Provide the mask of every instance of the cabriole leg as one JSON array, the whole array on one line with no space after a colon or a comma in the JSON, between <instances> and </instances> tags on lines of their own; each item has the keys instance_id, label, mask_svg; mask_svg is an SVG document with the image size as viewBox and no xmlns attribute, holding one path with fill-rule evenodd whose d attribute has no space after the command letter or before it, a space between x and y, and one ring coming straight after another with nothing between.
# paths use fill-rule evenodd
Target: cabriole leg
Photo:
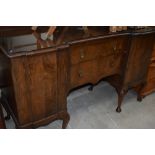
<instances>
[{"instance_id":1,"label":"cabriole leg","mask_svg":"<svg viewBox=\"0 0 155 155\"><path fill-rule=\"evenodd\" d=\"M68 124L70 119L70 115L67 113L66 113L63 119L62 129L66 129L66 128Z\"/></svg>"},{"instance_id":2,"label":"cabriole leg","mask_svg":"<svg viewBox=\"0 0 155 155\"><path fill-rule=\"evenodd\" d=\"M141 94L143 88L145 87L146 83L142 83L137 93L137 101L141 102L145 96Z\"/></svg>"},{"instance_id":3,"label":"cabriole leg","mask_svg":"<svg viewBox=\"0 0 155 155\"><path fill-rule=\"evenodd\" d=\"M88 89L89 91L93 91L94 86L92 84Z\"/></svg>"},{"instance_id":4,"label":"cabriole leg","mask_svg":"<svg viewBox=\"0 0 155 155\"><path fill-rule=\"evenodd\" d=\"M124 98L124 97L127 92L126 90L122 90L119 94L118 92L118 105L116 109L116 112L120 113L121 112L121 108L122 102Z\"/></svg>"}]
</instances>

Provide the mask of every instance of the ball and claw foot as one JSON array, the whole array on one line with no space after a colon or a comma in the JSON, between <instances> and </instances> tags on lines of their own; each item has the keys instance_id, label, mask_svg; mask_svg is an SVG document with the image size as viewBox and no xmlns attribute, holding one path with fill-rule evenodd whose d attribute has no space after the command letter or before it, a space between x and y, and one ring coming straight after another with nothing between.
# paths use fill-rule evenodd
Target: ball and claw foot
<instances>
[{"instance_id":1,"label":"ball and claw foot","mask_svg":"<svg viewBox=\"0 0 155 155\"><path fill-rule=\"evenodd\" d=\"M93 86L91 86L87 89L90 91L93 91Z\"/></svg>"},{"instance_id":2,"label":"ball and claw foot","mask_svg":"<svg viewBox=\"0 0 155 155\"><path fill-rule=\"evenodd\" d=\"M69 114L67 114L65 119L63 119L62 129L66 129L67 126L69 122L70 118Z\"/></svg>"},{"instance_id":3,"label":"ball and claw foot","mask_svg":"<svg viewBox=\"0 0 155 155\"><path fill-rule=\"evenodd\" d=\"M138 96L137 99L137 101L141 102L145 96Z\"/></svg>"},{"instance_id":4,"label":"ball and claw foot","mask_svg":"<svg viewBox=\"0 0 155 155\"><path fill-rule=\"evenodd\" d=\"M119 107L117 107L116 110L116 112L120 113L121 112L121 108Z\"/></svg>"}]
</instances>

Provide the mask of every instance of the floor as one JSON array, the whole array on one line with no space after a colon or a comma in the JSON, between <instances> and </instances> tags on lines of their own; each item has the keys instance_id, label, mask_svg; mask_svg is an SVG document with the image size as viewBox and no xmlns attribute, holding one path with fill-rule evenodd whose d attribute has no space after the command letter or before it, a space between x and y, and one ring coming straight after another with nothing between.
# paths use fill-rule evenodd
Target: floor
<instances>
[{"instance_id":1,"label":"floor","mask_svg":"<svg viewBox=\"0 0 155 155\"><path fill-rule=\"evenodd\" d=\"M113 87L111 87L108 83L102 82L95 86L93 91L88 91L88 86L84 87L73 92L68 96L68 111L70 115L70 121L67 128L70 129L124 129L128 128L132 129L155 128L155 93L152 94L144 98L142 102L138 102L136 99L136 93L133 91L129 91L127 95L125 96L122 107L122 113L116 113L115 111L117 104L117 95ZM62 121L58 120L46 126L40 127L40 129L57 129L61 128ZM15 126L12 120L6 121L7 128L14 128Z\"/></svg>"}]
</instances>

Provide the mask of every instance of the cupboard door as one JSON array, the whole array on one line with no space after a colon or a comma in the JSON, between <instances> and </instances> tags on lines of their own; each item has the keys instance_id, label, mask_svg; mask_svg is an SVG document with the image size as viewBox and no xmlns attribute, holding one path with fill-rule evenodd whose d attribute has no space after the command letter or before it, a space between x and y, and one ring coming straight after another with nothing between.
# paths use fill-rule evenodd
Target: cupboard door
<instances>
[{"instance_id":1,"label":"cupboard door","mask_svg":"<svg viewBox=\"0 0 155 155\"><path fill-rule=\"evenodd\" d=\"M14 113L15 113L20 125L24 125L30 123L41 120L57 112L57 64L56 53L50 52L46 53L26 56L19 57L12 59L12 73L14 89L15 99L15 103L10 107L14 108Z\"/></svg>"},{"instance_id":2,"label":"cupboard door","mask_svg":"<svg viewBox=\"0 0 155 155\"><path fill-rule=\"evenodd\" d=\"M27 58L28 66L28 80L27 78L29 85L29 94L31 105L31 109L33 121L36 121L49 116L57 112L57 64L56 53L51 53L53 52L49 53L38 55L30 56Z\"/></svg>"},{"instance_id":3,"label":"cupboard door","mask_svg":"<svg viewBox=\"0 0 155 155\"><path fill-rule=\"evenodd\" d=\"M145 82L147 74L148 68L150 62L152 51L154 38L154 34L147 34L143 35L137 35L133 36L129 53L129 56L126 68L124 83L126 85L129 87L133 87L133 86L138 84L142 82Z\"/></svg>"},{"instance_id":4,"label":"cupboard door","mask_svg":"<svg viewBox=\"0 0 155 155\"><path fill-rule=\"evenodd\" d=\"M93 83L96 82L96 78L95 78L97 74L97 60L91 60L93 61L88 61L75 65L72 66L71 69L70 75L71 85L72 88L78 86L89 83Z\"/></svg>"}]
</instances>

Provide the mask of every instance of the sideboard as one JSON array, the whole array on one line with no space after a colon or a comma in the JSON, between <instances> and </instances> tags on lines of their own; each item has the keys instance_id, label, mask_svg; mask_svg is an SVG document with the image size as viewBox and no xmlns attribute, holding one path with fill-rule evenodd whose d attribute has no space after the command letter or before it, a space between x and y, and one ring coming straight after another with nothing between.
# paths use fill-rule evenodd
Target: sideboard
<instances>
[{"instance_id":1,"label":"sideboard","mask_svg":"<svg viewBox=\"0 0 155 155\"><path fill-rule=\"evenodd\" d=\"M94 85L101 80L107 81L116 88L118 95L118 106L116 110L117 112L121 112L121 104L124 96L129 89L139 86L138 94L146 83L146 79L155 37L155 29L152 27L142 30L130 30L121 32L111 33L104 31L102 33L102 28L92 29L92 32L90 36L83 35L81 31L79 32L74 31L75 28L71 27L59 44L47 48L37 49L35 43L28 45L30 46L22 45L13 45L18 43L15 38L14 43L10 43L10 38L17 37L15 33L7 34L3 33L3 37L1 38L0 53L0 64L3 69L1 75L5 87L3 87L2 92L3 105L8 113L14 120L17 128L35 128L49 123L58 119L63 120L62 128L66 128L70 118L69 114L67 111L67 97L72 90L86 84L90 84ZM27 34L18 33L18 38L19 37L24 35L25 37L32 32L27 31ZM21 37L19 42L22 42Z\"/></svg>"}]
</instances>

